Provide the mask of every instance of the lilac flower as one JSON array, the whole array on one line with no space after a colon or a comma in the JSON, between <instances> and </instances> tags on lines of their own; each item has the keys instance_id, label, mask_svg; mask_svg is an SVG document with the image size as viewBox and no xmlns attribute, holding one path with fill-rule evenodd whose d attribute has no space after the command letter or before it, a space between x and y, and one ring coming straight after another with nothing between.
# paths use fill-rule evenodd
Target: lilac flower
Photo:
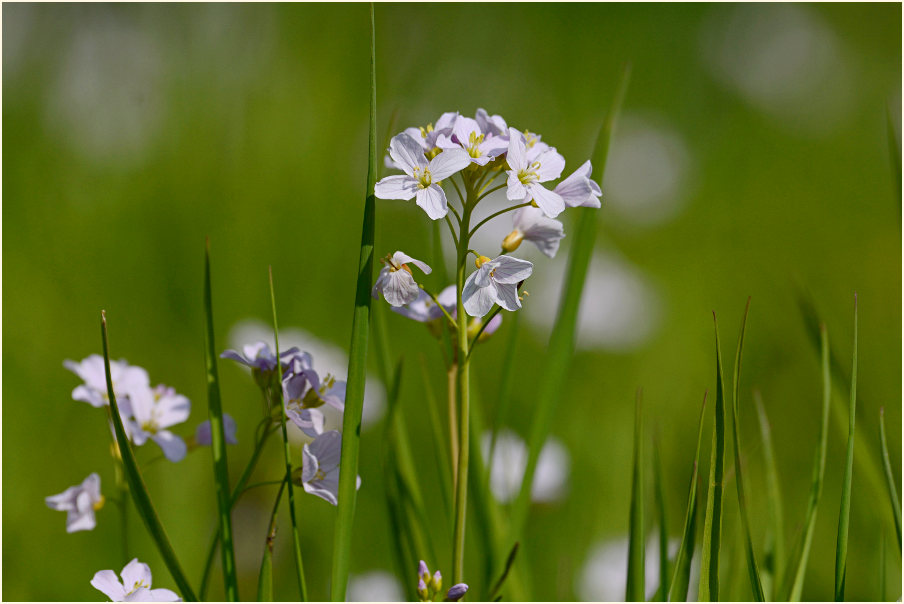
<instances>
[{"instance_id":1,"label":"lilac flower","mask_svg":"<svg viewBox=\"0 0 904 604\"><path fill-rule=\"evenodd\" d=\"M167 459L176 463L184 458L188 449L182 438L165 429L187 420L190 413L190 402L185 396L177 394L174 389L160 385L152 389L148 388L135 391L130 395L131 411L133 416L131 420L130 437L135 445L141 446L150 438L160 446Z\"/></svg>"},{"instance_id":2,"label":"lilac flower","mask_svg":"<svg viewBox=\"0 0 904 604\"><path fill-rule=\"evenodd\" d=\"M556 186L554 191L562 197L566 205L570 207L583 206L597 208L602 207L599 198L602 193L599 185L589 177L592 170L591 162L588 160L580 167Z\"/></svg>"},{"instance_id":3,"label":"lilac flower","mask_svg":"<svg viewBox=\"0 0 904 604\"><path fill-rule=\"evenodd\" d=\"M506 310L513 311L521 307L516 286L532 274L532 263L504 255L491 260L483 255L478 260L478 270L473 272L465 282L462 294L462 300L465 310L470 316L481 317L487 314L495 303Z\"/></svg>"},{"instance_id":4,"label":"lilac flower","mask_svg":"<svg viewBox=\"0 0 904 604\"><path fill-rule=\"evenodd\" d=\"M435 124L429 124L425 127L411 127L407 128L402 132L409 136L420 145L428 158L433 158L436 154L440 152L436 143L439 136L451 134L454 123L459 114L458 112L447 112L442 114ZM404 170L401 164L397 163L388 153L384 158L384 165L389 168Z\"/></svg>"},{"instance_id":5,"label":"lilac flower","mask_svg":"<svg viewBox=\"0 0 904 604\"><path fill-rule=\"evenodd\" d=\"M510 128L509 146L506 158L508 166L507 199L524 203L532 201L549 217L554 217L564 210L565 204L560 195L543 187L540 183L558 178L564 167L564 159L551 147L533 158L529 157L526 151L524 139L514 128Z\"/></svg>"},{"instance_id":6,"label":"lilac flower","mask_svg":"<svg viewBox=\"0 0 904 604\"><path fill-rule=\"evenodd\" d=\"M98 571L90 582L92 586L102 592L114 602L126 601L149 602L156 602L181 601L177 593L167 589L151 589L152 578L150 569L147 564L139 562L137 558L133 558L123 569L121 573L122 581L120 581L115 572L111 570Z\"/></svg>"},{"instance_id":7,"label":"lilac flower","mask_svg":"<svg viewBox=\"0 0 904 604\"><path fill-rule=\"evenodd\" d=\"M313 368L311 356L305 353L292 358L292 362L283 377L283 393L286 416L307 435L311 437L317 437L323 433L324 423L324 414L319 408L325 404L344 412L344 406L346 383L328 374L322 383L318 374Z\"/></svg>"},{"instance_id":8,"label":"lilac flower","mask_svg":"<svg viewBox=\"0 0 904 604\"><path fill-rule=\"evenodd\" d=\"M94 353L78 363L66 359L63 364L65 368L79 376L85 383L76 387L72 393L73 400L86 402L95 407L102 407L109 404L104 363L103 357ZM131 391L149 387L149 378L147 372L140 367L130 365L124 360L110 362L110 371L114 394L118 398L128 396Z\"/></svg>"},{"instance_id":9,"label":"lilac flower","mask_svg":"<svg viewBox=\"0 0 904 604\"><path fill-rule=\"evenodd\" d=\"M490 116L487 111L482 108L478 108L475 117L481 131L489 137L508 137L508 128L504 119L499 115Z\"/></svg>"},{"instance_id":10,"label":"lilac flower","mask_svg":"<svg viewBox=\"0 0 904 604\"><path fill-rule=\"evenodd\" d=\"M304 445L302 450L303 462L300 475L300 482L305 491L321 498L336 506L337 502L341 452L341 434L337 431L333 430L325 432L316 438L312 443ZM357 479L357 488L360 488L360 475Z\"/></svg>"},{"instance_id":11,"label":"lilac flower","mask_svg":"<svg viewBox=\"0 0 904 604\"><path fill-rule=\"evenodd\" d=\"M497 136L488 137L482 130L477 120L460 115L455 121L452 131L451 136L440 135L437 140L437 146L443 149L462 149L467 152L472 163L483 166L492 161L498 156L506 152L508 148L508 141L501 137Z\"/></svg>"},{"instance_id":12,"label":"lilac flower","mask_svg":"<svg viewBox=\"0 0 904 604\"><path fill-rule=\"evenodd\" d=\"M532 241L540 251L548 257L553 258L557 252L561 239L565 237L562 223L555 219L547 217L540 209L529 206L514 211L512 217L514 230L503 240L502 249L506 252L511 252L517 249L523 240Z\"/></svg>"},{"instance_id":13,"label":"lilac flower","mask_svg":"<svg viewBox=\"0 0 904 604\"><path fill-rule=\"evenodd\" d=\"M381 271L372 290L373 298L378 298L378 293L382 293L387 302L394 307L401 306L415 301L419 294L419 288L407 264L410 263L417 267L426 274L430 274L432 270L427 264L411 257L398 250L391 256L385 257L382 261L385 265Z\"/></svg>"},{"instance_id":14,"label":"lilac flower","mask_svg":"<svg viewBox=\"0 0 904 604\"><path fill-rule=\"evenodd\" d=\"M524 130L523 135L525 141L526 151L526 155L528 162L533 162L542 154L549 150L551 148L548 144L541 141L541 135Z\"/></svg>"},{"instance_id":15,"label":"lilac flower","mask_svg":"<svg viewBox=\"0 0 904 604\"><path fill-rule=\"evenodd\" d=\"M48 507L54 510L67 512L66 529L68 533L84 530L91 530L96 527L95 511L102 509L105 499L100 492L100 479L98 473L92 473L79 485L67 488L63 493L45 498L45 502Z\"/></svg>"},{"instance_id":16,"label":"lilac flower","mask_svg":"<svg viewBox=\"0 0 904 604\"><path fill-rule=\"evenodd\" d=\"M210 420L206 420L197 426L195 437L195 445L210 446L212 441ZM223 413L223 418L224 432L226 443L234 445L237 444L236 433L237 428L235 420L228 413Z\"/></svg>"},{"instance_id":17,"label":"lilac flower","mask_svg":"<svg viewBox=\"0 0 904 604\"><path fill-rule=\"evenodd\" d=\"M455 285L449 285L436 297L440 304L439 307L434 301L430 294L420 289L417 299L405 305L392 307L392 311L419 322L427 323L443 317L443 313L441 307L454 316L456 305L456 290Z\"/></svg>"},{"instance_id":18,"label":"lilac flower","mask_svg":"<svg viewBox=\"0 0 904 604\"><path fill-rule=\"evenodd\" d=\"M442 218L447 214L447 200L444 192L438 183L466 167L470 164L470 157L465 149L449 149L442 152L428 162L422 146L406 133L402 133L392 138L390 145L390 155L406 175L387 176L375 184L375 195L382 199L392 199L409 200L416 197L416 203L434 220Z\"/></svg>"},{"instance_id":19,"label":"lilac flower","mask_svg":"<svg viewBox=\"0 0 904 604\"><path fill-rule=\"evenodd\" d=\"M442 576L440 571L438 570L431 576L429 569L424 561L420 559L418 569L418 586L417 590L420 602L432 602L439 601L438 598L442 597ZM457 601L461 599L468 590L468 585L463 583L458 583L448 590L443 601Z\"/></svg>"},{"instance_id":20,"label":"lilac flower","mask_svg":"<svg viewBox=\"0 0 904 604\"><path fill-rule=\"evenodd\" d=\"M275 371L277 363L275 355L271 350L267 343L260 341L253 344L247 345L243 347L243 354L231 349L224 351L219 357L234 360L251 368L264 372ZM292 356L299 352L298 348L294 347L280 353L280 360L293 357ZM281 364L285 365L285 361Z\"/></svg>"}]
</instances>

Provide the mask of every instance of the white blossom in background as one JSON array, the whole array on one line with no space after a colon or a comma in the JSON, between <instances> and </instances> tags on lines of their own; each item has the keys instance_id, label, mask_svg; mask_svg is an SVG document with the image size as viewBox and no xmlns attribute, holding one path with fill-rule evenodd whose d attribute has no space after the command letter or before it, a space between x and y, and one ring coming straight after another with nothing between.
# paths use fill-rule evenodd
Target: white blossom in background
<instances>
[{"instance_id":1,"label":"white blossom in background","mask_svg":"<svg viewBox=\"0 0 904 604\"><path fill-rule=\"evenodd\" d=\"M164 588L151 589L152 577L150 569L147 564L139 562L137 558L133 558L123 569L120 574L123 580L118 578L115 572L111 570L104 570L96 572L90 584L115 602L163 602L180 601L181 599L175 592Z\"/></svg>"},{"instance_id":2,"label":"white blossom in background","mask_svg":"<svg viewBox=\"0 0 904 604\"><path fill-rule=\"evenodd\" d=\"M50 509L67 512L66 529L68 533L86 530L91 530L96 527L95 511L100 510L104 503L104 498L100 491L100 476L96 473L92 473L79 485L69 487L61 494L45 497L45 503Z\"/></svg>"},{"instance_id":3,"label":"white blossom in background","mask_svg":"<svg viewBox=\"0 0 904 604\"><path fill-rule=\"evenodd\" d=\"M171 388L160 385L152 389L137 390L130 395L131 411L133 416L130 420L130 437L135 446L142 446L149 438L160 446L167 459L173 462L181 461L187 453L187 446L182 438L166 429L186 421L190 414L190 401L184 396L177 393Z\"/></svg>"},{"instance_id":4,"label":"white blossom in background","mask_svg":"<svg viewBox=\"0 0 904 604\"><path fill-rule=\"evenodd\" d=\"M353 602L402 602L405 598L403 587L397 578L390 572L379 570L374 570L359 575L353 574L349 577L349 583L347 591L347 600Z\"/></svg>"},{"instance_id":5,"label":"white blossom in background","mask_svg":"<svg viewBox=\"0 0 904 604\"><path fill-rule=\"evenodd\" d=\"M101 407L109 405L104 359L101 355L93 354L79 362L65 360L63 364L65 368L71 371L83 380L84 384L77 386L72 393L73 400L86 402L95 407ZM150 381L147 373L143 368L130 365L123 359L118 361L110 361L110 371L114 394L119 404L121 398L128 397L131 393L145 390L149 387Z\"/></svg>"},{"instance_id":6,"label":"white blossom in background","mask_svg":"<svg viewBox=\"0 0 904 604\"><path fill-rule=\"evenodd\" d=\"M507 503L513 500L520 491L528 456L527 446L519 436L507 428L503 428L497 435L492 459L489 463L490 471L490 486L494 496L500 503ZM535 502L552 502L562 499L567 491L570 472L570 457L566 448L557 437L550 436L541 450L531 490L531 499ZM481 436L481 450L484 460L489 459L492 440L492 432L488 431Z\"/></svg>"},{"instance_id":7,"label":"white blossom in background","mask_svg":"<svg viewBox=\"0 0 904 604\"><path fill-rule=\"evenodd\" d=\"M418 268L425 274L430 274L432 270L427 264L397 250L394 254L386 256L382 261L384 265L372 290L372 296L376 299L380 293L391 306L397 307L414 302L419 297L420 289L407 264L411 264Z\"/></svg>"},{"instance_id":8,"label":"white blossom in background","mask_svg":"<svg viewBox=\"0 0 904 604\"><path fill-rule=\"evenodd\" d=\"M575 575L575 591L580 601L625 601L628 558L628 537L598 541L590 550L580 572ZM659 582L658 530L654 529L645 546L646 553L645 578L645 596L647 601L651 600L658 590ZM694 555L691 569L691 579L689 585L688 601L695 601L697 580L699 573L699 553ZM678 539L669 539L668 550L670 558L674 556L680 544Z\"/></svg>"}]
</instances>

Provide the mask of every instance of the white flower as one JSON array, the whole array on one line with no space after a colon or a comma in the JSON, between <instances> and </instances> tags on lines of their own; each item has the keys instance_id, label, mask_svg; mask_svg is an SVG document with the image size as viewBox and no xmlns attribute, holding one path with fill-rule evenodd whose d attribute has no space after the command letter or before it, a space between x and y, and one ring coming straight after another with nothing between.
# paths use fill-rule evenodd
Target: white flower
<instances>
[{"instance_id":1,"label":"white flower","mask_svg":"<svg viewBox=\"0 0 904 604\"><path fill-rule=\"evenodd\" d=\"M481 166L485 165L508 150L508 141L502 137L496 136L489 137L482 130L477 120L459 115L453 126L451 135L440 135L437 140L437 146L443 149L463 149L468 153L471 162Z\"/></svg>"},{"instance_id":2,"label":"white flower","mask_svg":"<svg viewBox=\"0 0 904 604\"><path fill-rule=\"evenodd\" d=\"M115 572L111 570L98 571L90 582L92 586L102 592L114 602L126 601L147 602L168 602L181 600L177 593L167 589L151 589L152 576L148 565L140 562L134 557L123 569L121 573L122 581L118 579Z\"/></svg>"},{"instance_id":3,"label":"white flower","mask_svg":"<svg viewBox=\"0 0 904 604\"><path fill-rule=\"evenodd\" d=\"M540 209L529 206L515 210L512 217L514 230L505 238L502 244L503 251L511 252L518 248L524 239L535 244L542 253L551 258L555 256L558 250L561 239L565 237L562 223L555 219L547 217Z\"/></svg>"},{"instance_id":4,"label":"white flower","mask_svg":"<svg viewBox=\"0 0 904 604\"><path fill-rule=\"evenodd\" d=\"M153 389L147 388L133 392L130 396L130 406L133 417L130 421L130 437L135 446L141 446L150 438L160 446L168 460L177 462L184 458L188 449L182 438L165 429L187 420L190 413L190 402L185 396L177 394L173 389L160 385Z\"/></svg>"},{"instance_id":5,"label":"white flower","mask_svg":"<svg viewBox=\"0 0 904 604\"><path fill-rule=\"evenodd\" d=\"M527 463L528 453L526 445L519 435L504 427L497 435L492 457L488 464L490 471L490 486L494 496L500 503L507 503L514 499L520 491ZM561 499L566 493L570 470L570 458L567 450L561 442L551 435L542 447L535 471L531 492L531 500L535 502L553 502ZM488 431L482 435L481 450L485 460L489 458L492 433Z\"/></svg>"},{"instance_id":6,"label":"white flower","mask_svg":"<svg viewBox=\"0 0 904 604\"><path fill-rule=\"evenodd\" d=\"M436 142L440 135L449 135L452 131L452 127L459 114L458 112L447 112L442 114L435 124L429 124L425 127L410 127L405 129L402 133L406 134L419 144L426 154L432 156L439 152ZM401 164L398 164L388 153L384 158L384 165L389 168L404 170Z\"/></svg>"},{"instance_id":7,"label":"white flower","mask_svg":"<svg viewBox=\"0 0 904 604\"><path fill-rule=\"evenodd\" d=\"M563 180L553 190L562 197L566 205L570 207L583 206L597 208L602 207L599 198L601 194L601 190L598 184L590 178L592 169L591 162L588 160L573 173Z\"/></svg>"},{"instance_id":8,"label":"white flower","mask_svg":"<svg viewBox=\"0 0 904 604\"><path fill-rule=\"evenodd\" d=\"M79 376L85 383L76 387L72 393L73 400L87 402L95 407L101 407L109 405L107 390L104 360L101 355L93 354L78 363L66 359L63 364L65 368ZM149 387L149 378L147 372L141 367L131 366L124 360L110 362L110 371L114 394L119 402L120 397L128 396L133 390Z\"/></svg>"},{"instance_id":9,"label":"white flower","mask_svg":"<svg viewBox=\"0 0 904 604\"><path fill-rule=\"evenodd\" d=\"M92 473L79 485L67 488L63 493L45 498L45 502L48 507L54 510L67 512L66 529L68 533L84 530L91 530L96 527L95 512L103 506L104 498L100 492L100 479L98 473Z\"/></svg>"},{"instance_id":10,"label":"white flower","mask_svg":"<svg viewBox=\"0 0 904 604\"><path fill-rule=\"evenodd\" d=\"M338 489L341 452L341 434L336 430L325 432L316 438L312 443L304 445L302 450L303 462L300 479L304 490L325 500L333 505L337 505ZM357 487L360 488L360 475L357 479Z\"/></svg>"},{"instance_id":11,"label":"white flower","mask_svg":"<svg viewBox=\"0 0 904 604\"><path fill-rule=\"evenodd\" d=\"M508 128L504 119L499 115L494 115L490 116L487 111L482 108L478 108L476 112L476 120L479 125L482 132L489 136L495 136L504 137L508 136Z\"/></svg>"},{"instance_id":12,"label":"white flower","mask_svg":"<svg viewBox=\"0 0 904 604\"><path fill-rule=\"evenodd\" d=\"M353 602L402 602L405 597L401 584L393 574L383 570L375 570L358 575L351 575L349 579L348 592L348 601Z\"/></svg>"},{"instance_id":13,"label":"white flower","mask_svg":"<svg viewBox=\"0 0 904 604\"><path fill-rule=\"evenodd\" d=\"M465 149L449 149L442 152L428 162L422 146L405 132L392 138L390 145L390 156L406 174L385 177L375 185L375 195L382 199L392 199L409 200L416 197L416 203L434 220L442 218L447 214L447 200L444 192L438 183L458 172L469 165L472 160Z\"/></svg>"},{"instance_id":14,"label":"white flower","mask_svg":"<svg viewBox=\"0 0 904 604\"><path fill-rule=\"evenodd\" d=\"M325 417L322 408L326 405L343 413L347 382L338 380L328 373L322 381L313 367L312 356L306 352L295 356L284 374L282 382L285 412L289 419L309 437L316 437L324 432Z\"/></svg>"},{"instance_id":15,"label":"white flower","mask_svg":"<svg viewBox=\"0 0 904 604\"><path fill-rule=\"evenodd\" d=\"M508 166L507 196L509 200L525 203L533 200L540 209L549 217L554 217L564 210L565 204L560 195L543 187L540 183L558 178L564 168L564 159L552 147L532 158L527 154L523 137L514 128L510 128L509 146L506 158Z\"/></svg>"},{"instance_id":16,"label":"white flower","mask_svg":"<svg viewBox=\"0 0 904 604\"><path fill-rule=\"evenodd\" d=\"M407 264L412 263L426 274L430 274L432 270L428 265L407 255L400 251L396 251L393 255L383 259L385 266L381 271L371 293L374 298L378 298L378 293L382 293L387 302L392 306L396 307L413 302L418 298L419 288Z\"/></svg>"},{"instance_id":17,"label":"white flower","mask_svg":"<svg viewBox=\"0 0 904 604\"><path fill-rule=\"evenodd\" d=\"M484 256L477 260L479 268L470 275L466 281L462 293L462 301L466 312L471 316L482 317L487 314L495 303L506 310L513 311L522 307L518 297L517 284L529 277L532 271L532 263L505 255L502 255L492 260Z\"/></svg>"}]
</instances>

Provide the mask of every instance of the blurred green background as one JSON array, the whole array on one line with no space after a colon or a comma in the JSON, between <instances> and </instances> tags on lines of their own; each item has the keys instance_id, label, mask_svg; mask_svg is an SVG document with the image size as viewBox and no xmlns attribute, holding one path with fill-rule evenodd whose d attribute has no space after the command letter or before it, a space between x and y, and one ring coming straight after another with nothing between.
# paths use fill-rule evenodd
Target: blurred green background
<instances>
[{"instance_id":1,"label":"blurred green background","mask_svg":"<svg viewBox=\"0 0 904 604\"><path fill-rule=\"evenodd\" d=\"M587 158L625 61L633 62L633 75L607 171L595 258L582 313L581 341L551 429L571 457L567 489L557 501L534 506L522 552L538 600L621 598L623 583L588 580L585 565L598 545L627 535L634 390L643 386L647 425L659 432L671 536L679 537L702 392L715 386L712 311L718 313L725 361L731 363L744 303L752 295L742 387L742 443L758 553L767 524L762 448L750 390L759 389L772 423L790 546L801 531L817 434L821 375L795 299L798 289L811 292L841 363L849 370L853 333L853 294L860 294L858 452L855 466L847 597L876 600L880 534L888 536L888 596L899 598L900 568L887 498L875 479L879 406L885 406L894 469L900 485L901 407L901 204L889 152L887 111L899 142L901 103L901 5L501 5L381 4L376 7L378 136L381 143L397 110L396 130L433 121L444 111L500 113L512 125L540 133L566 157L568 174ZM97 569L121 569L118 510L108 502L94 531L66 535L64 514L47 509L42 500L98 471L106 494L114 493L108 431L101 412L69 398L78 381L61 363L100 352L99 310L108 311L112 354L137 364L194 401L190 422L176 430L187 437L206 416L201 290L204 237L211 236L217 348L234 346L229 333L240 320L268 320L267 266L273 264L281 326L300 328L331 346L348 347L366 167L369 23L367 5L5 5L3 16L3 349L3 598L7 600L92 600L101 596L88 583ZM198 578L216 515L210 456L200 449L175 466L165 461L147 465L144 477L191 581ZM439 391L445 377L432 340L420 326L385 312L395 354L406 352L402 397L442 556L429 564L449 572L450 563L417 358L425 350ZM515 403L507 425L526 436L568 241L554 262L538 258L520 328ZM382 426L364 431L352 572L393 571L382 479ZM832 599L836 527L847 418L832 418L826 479L804 599ZM312 597L327 599L335 507L300 493L305 563ZM378 255L401 249L432 264L429 219L411 203L378 201ZM235 512L242 595L253 595L273 487L250 492ZM234 477L250 454L259 396L247 374L221 362L224 406L239 421L239 444L228 451ZM489 420L509 323L475 355L474 379ZM725 571L731 597L749 598L744 569L733 562L738 526L735 503L727 503ZM287 522L282 522L276 555L277 599L295 599ZM175 586L134 514L131 549L155 571L154 587ZM282 455L274 442L255 477L278 478ZM479 539L471 532L469 570L479 575ZM158 454L150 444L139 452L145 462ZM223 597L218 574L210 596Z\"/></svg>"}]
</instances>

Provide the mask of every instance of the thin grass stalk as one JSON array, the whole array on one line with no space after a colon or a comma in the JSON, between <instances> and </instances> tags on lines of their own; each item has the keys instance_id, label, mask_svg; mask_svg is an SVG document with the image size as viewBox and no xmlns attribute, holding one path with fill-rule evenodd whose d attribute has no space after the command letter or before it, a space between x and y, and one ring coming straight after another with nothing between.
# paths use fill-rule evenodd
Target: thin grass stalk
<instances>
[{"instance_id":1,"label":"thin grass stalk","mask_svg":"<svg viewBox=\"0 0 904 604\"><path fill-rule=\"evenodd\" d=\"M853 470L856 404L857 351L858 347L858 326L857 297L855 293L854 300L854 337L849 414L849 428L845 467L842 488L836 545L835 584L835 601L844 601L846 573L846 561L850 518L852 474Z\"/></svg>"},{"instance_id":2,"label":"thin grass stalk","mask_svg":"<svg viewBox=\"0 0 904 604\"><path fill-rule=\"evenodd\" d=\"M356 485L365 382L367 344L371 311L375 220L375 202L374 189L377 171L376 128L375 27L374 22L374 7L371 2L370 116L369 125L368 170L366 182L364 211L348 367L345 407L343 415L340 471L338 490L338 510L335 528L331 586L331 597L333 601L345 601L350 564L352 531L355 515L357 492Z\"/></svg>"},{"instance_id":3,"label":"thin grass stalk","mask_svg":"<svg viewBox=\"0 0 904 604\"><path fill-rule=\"evenodd\" d=\"M879 424L880 444L882 452L883 468L884 469L889 498L892 508L895 525L899 554L902 547L901 508L895 483L894 473L891 466L888 450L885 427L884 407L880 407L880 413Z\"/></svg>"},{"instance_id":4,"label":"thin grass stalk","mask_svg":"<svg viewBox=\"0 0 904 604\"><path fill-rule=\"evenodd\" d=\"M432 442L442 498L447 519L452 520L452 495L451 491L452 479L452 462L448 455L445 437L440 420L438 407L439 403L432 386L425 357L421 354L420 359L421 371L426 401L431 427Z\"/></svg>"},{"instance_id":5,"label":"thin grass stalk","mask_svg":"<svg viewBox=\"0 0 904 604\"><path fill-rule=\"evenodd\" d=\"M829 355L829 343L827 331L824 325L820 325L820 332L823 386L823 406L817 450L815 456L807 511L805 519L803 536L785 581L790 581L790 587L782 592L788 596L780 598L795 602L800 601L810 549L811 548L819 502L821 497L825 468L831 392L831 381Z\"/></svg>"},{"instance_id":6,"label":"thin grass stalk","mask_svg":"<svg viewBox=\"0 0 904 604\"><path fill-rule=\"evenodd\" d=\"M768 588L765 574L763 578L764 590L767 600L775 600L778 590L782 584L782 573L785 567L783 506L782 502L780 484L769 422L759 391L754 391L754 399L758 414L760 431L762 438L767 477L766 491L772 530L767 535L764 560L764 566L771 575Z\"/></svg>"},{"instance_id":7,"label":"thin grass stalk","mask_svg":"<svg viewBox=\"0 0 904 604\"><path fill-rule=\"evenodd\" d=\"M219 385L213 318L210 258L210 243L208 238L206 242L205 260L204 302L206 319L205 342L205 352L208 399L208 409L211 437L211 443L218 510L221 559L224 578L224 585L226 600L232 602L239 600L231 520L231 502L223 415Z\"/></svg>"},{"instance_id":8,"label":"thin grass stalk","mask_svg":"<svg viewBox=\"0 0 904 604\"><path fill-rule=\"evenodd\" d=\"M278 510L287 481L283 478L276 496L271 514L266 537L264 553L262 559L258 582L257 601L273 601L273 566L272 561L273 549L277 528L276 522Z\"/></svg>"},{"instance_id":9,"label":"thin grass stalk","mask_svg":"<svg viewBox=\"0 0 904 604\"><path fill-rule=\"evenodd\" d=\"M644 473L643 440L642 392L639 388L636 393L634 435L633 472L630 512L628 562L625 601L630 602L640 602L645 600L645 542L644 519Z\"/></svg>"},{"instance_id":10,"label":"thin grass stalk","mask_svg":"<svg viewBox=\"0 0 904 604\"><path fill-rule=\"evenodd\" d=\"M117 444L123 464L123 471L129 486L133 501L144 523L185 601L198 601L185 575L153 505L137 464L122 422L119 409L114 393L110 369L109 358L107 328L105 312L101 310L101 326L106 383L112 421Z\"/></svg>"},{"instance_id":11,"label":"thin grass stalk","mask_svg":"<svg viewBox=\"0 0 904 604\"><path fill-rule=\"evenodd\" d=\"M657 507L659 530L659 587L656 594L656 601L666 601L669 590L669 582L670 578L668 548L668 530L663 472L660 452L660 442L658 436L654 436L653 449L654 484Z\"/></svg>"}]
</instances>

